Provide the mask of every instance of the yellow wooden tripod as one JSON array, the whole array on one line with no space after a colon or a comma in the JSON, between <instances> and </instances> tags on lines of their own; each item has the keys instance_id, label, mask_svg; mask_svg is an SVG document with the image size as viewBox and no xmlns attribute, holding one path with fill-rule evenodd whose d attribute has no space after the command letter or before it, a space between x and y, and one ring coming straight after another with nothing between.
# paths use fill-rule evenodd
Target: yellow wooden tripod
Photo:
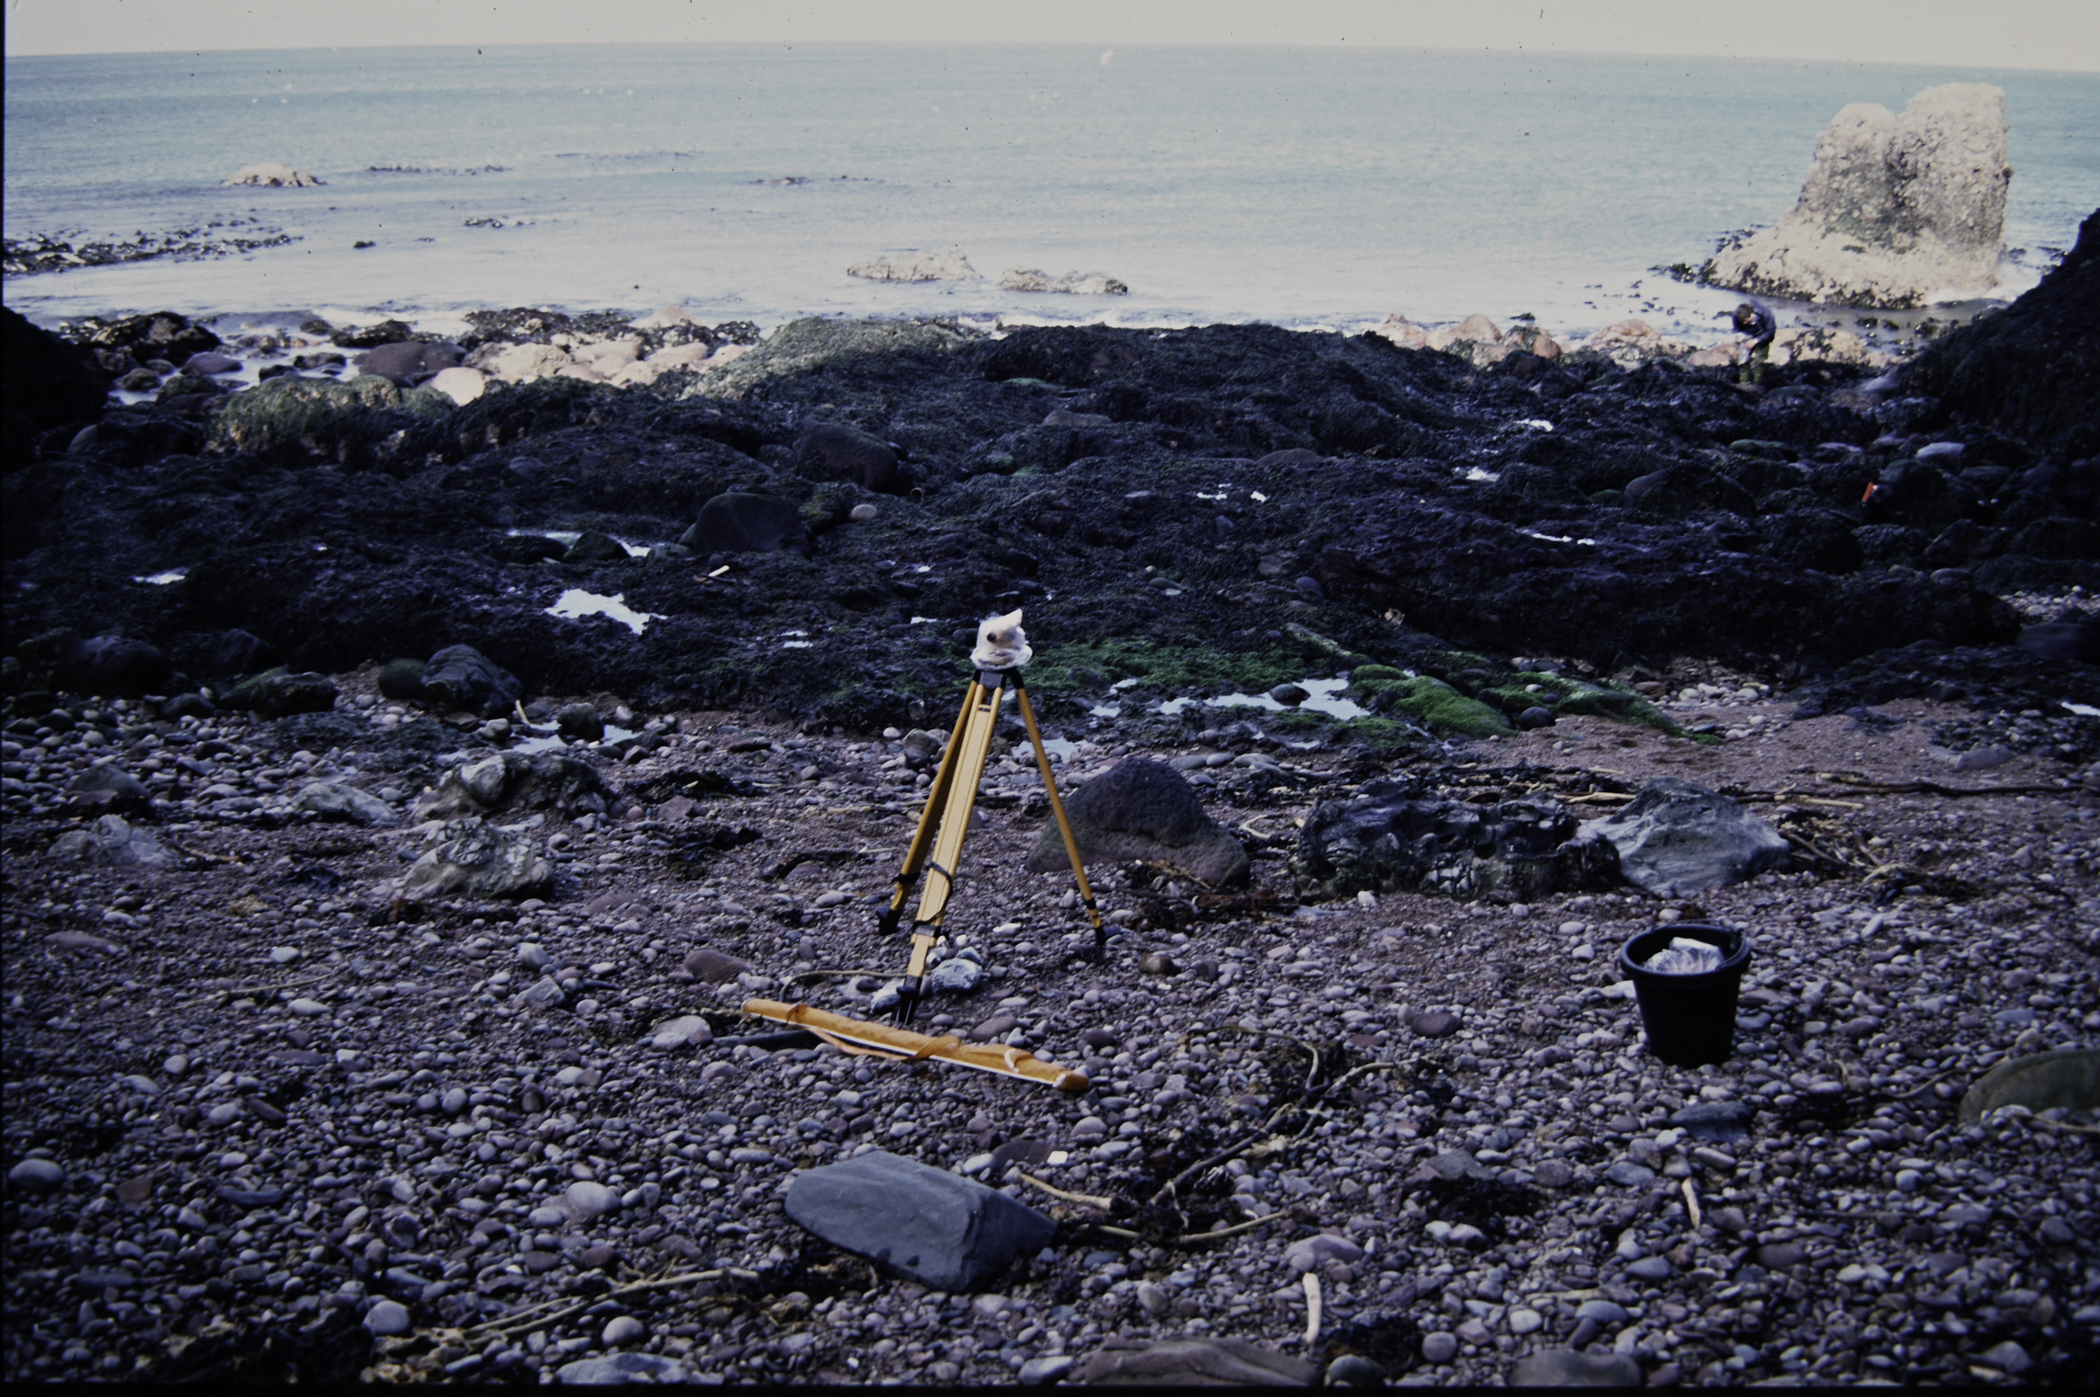
<instances>
[{"instance_id":1,"label":"yellow wooden tripod","mask_svg":"<svg viewBox=\"0 0 2100 1397\"><path fill-rule=\"evenodd\" d=\"M907 1029L921 998L929 956L940 935L998 715L1008 689L1012 690L1032 744L1045 790L1095 934L1096 954L1105 946L1106 933L1019 669L981 669L975 674L933 782L917 830L894 882L895 893L878 920L885 934L901 930L904 907L925 874L925 886L911 924L911 951L895 1014L896 1028L858 1022L804 1005L752 998L743 1004L743 1012L794 1025L845 1051L903 1061L936 1058L991 1072L1037 1081L1074 1093L1088 1089L1086 1074L1046 1063L1016 1049L964 1044L954 1035L931 1037Z\"/></svg>"},{"instance_id":2,"label":"yellow wooden tripod","mask_svg":"<svg viewBox=\"0 0 2100 1397\"><path fill-rule=\"evenodd\" d=\"M900 1026L909 1023L921 995L927 959L940 933L998 715L1006 693L1011 687L1037 759L1039 771L1086 909L1094 927L1097 953L1105 941L1105 929L1051 770L1051 765L1019 669L977 671L932 784L915 836L894 882L896 892L879 920L885 934L900 930L903 907L923 874L930 874L911 925L912 949L895 1016Z\"/></svg>"}]
</instances>

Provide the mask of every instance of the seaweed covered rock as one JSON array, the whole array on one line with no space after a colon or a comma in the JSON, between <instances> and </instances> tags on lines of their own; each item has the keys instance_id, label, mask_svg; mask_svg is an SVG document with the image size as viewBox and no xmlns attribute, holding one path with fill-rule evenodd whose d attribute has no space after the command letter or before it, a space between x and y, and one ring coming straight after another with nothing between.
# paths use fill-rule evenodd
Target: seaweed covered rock
<instances>
[{"instance_id":1,"label":"seaweed covered rock","mask_svg":"<svg viewBox=\"0 0 2100 1397\"><path fill-rule=\"evenodd\" d=\"M420 681L420 698L448 709L468 711L489 719L509 712L523 698L524 687L516 677L470 645L452 645L435 652L416 678ZM408 688L405 671L394 680L397 687Z\"/></svg>"},{"instance_id":2,"label":"seaweed covered rock","mask_svg":"<svg viewBox=\"0 0 2100 1397\"><path fill-rule=\"evenodd\" d=\"M1480 737L1506 735L1515 731L1502 711L1463 693L1445 681L1424 675L1412 675L1386 665L1361 665L1351 673L1351 694L1374 712L1402 714L1441 734Z\"/></svg>"},{"instance_id":3,"label":"seaweed covered rock","mask_svg":"<svg viewBox=\"0 0 2100 1397\"><path fill-rule=\"evenodd\" d=\"M808 549L808 529L797 504L780 496L733 490L712 497L702 506L696 523L679 539L680 544L700 554L765 552Z\"/></svg>"},{"instance_id":4,"label":"seaweed covered rock","mask_svg":"<svg viewBox=\"0 0 2100 1397\"><path fill-rule=\"evenodd\" d=\"M879 493L899 493L900 483L896 453L881 439L848 424L820 422L808 426L796 443L793 461L796 470L810 480L845 481Z\"/></svg>"},{"instance_id":5,"label":"seaweed covered rock","mask_svg":"<svg viewBox=\"0 0 2100 1397\"><path fill-rule=\"evenodd\" d=\"M791 322L774 331L763 343L718 372L705 376L688 391L687 397L730 398L742 396L768 380L797 375L814 369L871 371L882 376L903 376L933 356L942 356L968 341L968 335L939 325L883 320L836 321L814 317Z\"/></svg>"},{"instance_id":6,"label":"seaweed covered rock","mask_svg":"<svg viewBox=\"0 0 2100 1397\"><path fill-rule=\"evenodd\" d=\"M1245 879L1250 861L1241 843L1206 814L1194 790L1179 773L1162 763L1132 758L1120 762L1082 787L1066 801L1067 812L1083 861L1159 862L1215 887ZM1045 829L1028 856L1027 867L1031 872L1053 872L1070 866L1060 833L1054 824Z\"/></svg>"},{"instance_id":7,"label":"seaweed covered rock","mask_svg":"<svg viewBox=\"0 0 2100 1397\"><path fill-rule=\"evenodd\" d=\"M1947 409L2010 434L2056 443L2072 456L2100 452L2100 210L2083 220L2075 246L2059 266L2004 310L1944 336L1923 352L1904 374L1906 391L1938 397Z\"/></svg>"},{"instance_id":8,"label":"seaweed covered rock","mask_svg":"<svg viewBox=\"0 0 2100 1397\"><path fill-rule=\"evenodd\" d=\"M506 811L552 810L566 817L582 813L604 813L611 794L596 769L587 762L559 754L527 754L504 752L449 769L435 788L415 802L414 819L452 819Z\"/></svg>"},{"instance_id":9,"label":"seaweed covered rock","mask_svg":"<svg viewBox=\"0 0 2100 1397\"><path fill-rule=\"evenodd\" d=\"M1526 796L1485 808L1427 794L1411 781L1377 781L1347 799L1318 802L1304 820L1292 866L1300 898L1323 901L1366 891L1382 894L1413 891L1471 900L1518 901L1585 887L1605 887L1615 883L1619 864L1611 846L1583 836L1574 813L1548 796Z\"/></svg>"},{"instance_id":10,"label":"seaweed covered rock","mask_svg":"<svg viewBox=\"0 0 2100 1397\"><path fill-rule=\"evenodd\" d=\"M96 417L104 406L108 380L89 356L40 328L12 309L0 308L0 356L4 356L4 403L11 440L17 423L27 432Z\"/></svg>"},{"instance_id":11,"label":"seaweed covered rock","mask_svg":"<svg viewBox=\"0 0 2100 1397\"><path fill-rule=\"evenodd\" d=\"M522 898L546 888L553 879L553 865L525 838L508 833L477 818L449 821L435 830L425 850L404 876L401 895L408 901L424 901L439 898Z\"/></svg>"},{"instance_id":12,"label":"seaweed covered rock","mask_svg":"<svg viewBox=\"0 0 2100 1397\"><path fill-rule=\"evenodd\" d=\"M448 396L425 389L404 390L388 378L367 374L343 382L287 374L230 397L214 422L211 441L217 446L245 454L299 460L311 456L354 465L370 458L387 438L425 419L441 417L455 406Z\"/></svg>"},{"instance_id":13,"label":"seaweed covered rock","mask_svg":"<svg viewBox=\"0 0 2100 1397\"><path fill-rule=\"evenodd\" d=\"M314 672L294 673L283 667L277 667L241 682L219 699L221 707L247 709L264 718L273 719L304 713L326 712L334 708L338 695L336 684L326 675Z\"/></svg>"}]
</instances>

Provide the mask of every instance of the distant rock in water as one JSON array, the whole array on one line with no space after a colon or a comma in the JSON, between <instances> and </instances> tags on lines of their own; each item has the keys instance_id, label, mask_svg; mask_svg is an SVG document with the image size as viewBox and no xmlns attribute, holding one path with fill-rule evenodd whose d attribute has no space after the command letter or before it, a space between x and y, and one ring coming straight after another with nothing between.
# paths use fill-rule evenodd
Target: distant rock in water
<instances>
[{"instance_id":1,"label":"distant rock in water","mask_svg":"<svg viewBox=\"0 0 2100 1397\"><path fill-rule=\"evenodd\" d=\"M280 187L307 187L322 186L325 182L308 173L278 162L267 162L245 167L223 183L229 186L246 185Z\"/></svg>"},{"instance_id":2,"label":"distant rock in water","mask_svg":"<svg viewBox=\"0 0 2100 1397\"><path fill-rule=\"evenodd\" d=\"M848 275L871 280L915 282L980 280L980 274L973 269L958 245L937 253L915 252L892 258L880 258L850 266L847 270Z\"/></svg>"},{"instance_id":3,"label":"distant rock in water","mask_svg":"<svg viewBox=\"0 0 2100 1397\"><path fill-rule=\"evenodd\" d=\"M1733 289L1813 301L1888 308L1919 306L1941 293L1978 294L1995 286L2009 180L2003 90L1987 84L1949 84L1921 91L1898 117L1876 103L1843 107L1818 140L1814 163L1797 204L1775 225L1721 251L1706 268L1707 280Z\"/></svg>"},{"instance_id":4,"label":"distant rock in water","mask_svg":"<svg viewBox=\"0 0 2100 1397\"><path fill-rule=\"evenodd\" d=\"M1047 292L1089 295L1128 295L1130 287L1121 280L1099 272L1083 273L1075 271L1061 276L1053 276L1040 269L1009 269L1002 275L999 285L1004 289L1028 292Z\"/></svg>"}]
</instances>

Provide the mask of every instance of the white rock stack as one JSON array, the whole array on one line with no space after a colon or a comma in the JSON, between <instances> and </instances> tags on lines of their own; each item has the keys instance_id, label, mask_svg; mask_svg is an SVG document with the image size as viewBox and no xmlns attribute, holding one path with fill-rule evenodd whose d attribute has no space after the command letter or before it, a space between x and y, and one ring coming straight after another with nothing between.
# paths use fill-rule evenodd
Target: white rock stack
<instances>
[{"instance_id":1,"label":"white rock stack","mask_svg":"<svg viewBox=\"0 0 2100 1397\"><path fill-rule=\"evenodd\" d=\"M2003 90L1987 84L1949 84L1921 91L1898 117L1876 103L1843 107L1821 136L1798 203L1779 223L1721 251L1705 270L1709 281L1740 290L1801 300L1886 308L1916 307L1935 299L1983 294L1995 286L2009 180Z\"/></svg>"}]
</instances>

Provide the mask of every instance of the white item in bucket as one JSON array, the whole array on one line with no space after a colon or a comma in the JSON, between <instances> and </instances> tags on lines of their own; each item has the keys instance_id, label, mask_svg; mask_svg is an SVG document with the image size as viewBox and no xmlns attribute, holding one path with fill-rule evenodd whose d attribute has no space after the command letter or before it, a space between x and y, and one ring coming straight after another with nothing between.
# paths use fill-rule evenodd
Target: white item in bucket
<instances>
[{"instance_id":1,"label":"white item in bucket","mask_svg":"<svg viewBox=\"0 0 2100 1397\"><path fill-rule=\"evenodd\" d=\"M1676 975L1700 974L1717 970L1725 959L1720 949L1706 942L1685 938L1672 938L1669 946L1642 963L1642 968L1653 973Z\"/></svg>"}]
</instances>

